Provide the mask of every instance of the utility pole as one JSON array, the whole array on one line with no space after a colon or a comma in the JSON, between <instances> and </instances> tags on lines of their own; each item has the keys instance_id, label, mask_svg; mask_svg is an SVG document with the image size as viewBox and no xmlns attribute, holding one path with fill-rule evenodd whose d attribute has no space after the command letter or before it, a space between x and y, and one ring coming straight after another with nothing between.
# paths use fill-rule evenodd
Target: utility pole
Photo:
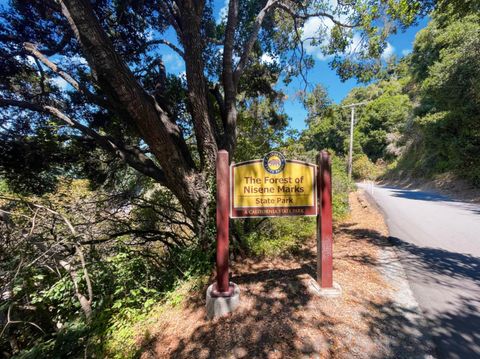
<instances>
[{"instance_id":1,"label":"utility pole","mask_svg":"<svg viewBox=\"0 0 480 359\"><path fill-rule=\"evenodd\" d=\"M348 178L351 179L352 173L352 166L353 146L353 142L354 134L353 136L355 117L355 107L367 104L369 102L364 102L356 103L343 106L341 107L344 108L351 108L351 114L350 135L349 148L348 169Z\"/></svg>"}]
</instances>

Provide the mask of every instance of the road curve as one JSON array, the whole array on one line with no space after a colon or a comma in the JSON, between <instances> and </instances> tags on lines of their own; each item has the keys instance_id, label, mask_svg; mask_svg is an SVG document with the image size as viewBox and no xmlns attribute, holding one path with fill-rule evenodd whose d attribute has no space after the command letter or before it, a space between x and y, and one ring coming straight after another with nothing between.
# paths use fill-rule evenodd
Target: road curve
<instances>
[{"instance_id":1,"label":"road curve","mask_svg":"<svg viewBox=\"0 0 480 359\"><path fill-rule=\"evenodd\" d=\"M426 317L429 324L425 330L429 330L436 347L436 353L439 358L480 358L480 205L461 202L436 193L385 186L378 186L366 183L357 185L370 195L384 213L390 234L389 240L396 248L414 295Z\"/></svg>"}]
</instances>

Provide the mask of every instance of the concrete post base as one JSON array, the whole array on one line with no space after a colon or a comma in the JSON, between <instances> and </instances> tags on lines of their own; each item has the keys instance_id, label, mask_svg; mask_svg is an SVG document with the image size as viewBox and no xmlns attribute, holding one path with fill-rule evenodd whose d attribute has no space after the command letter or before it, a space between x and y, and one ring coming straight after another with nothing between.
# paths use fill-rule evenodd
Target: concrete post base
<instances>
[{"instance_id":1,"label":"concrete post base","mask_svg":"<svg viewBox=\"0 0 480 359\"><path fill-rule=\"evenodd\" d=\"M308 290L311 294L316 295L321 297L332 298L339 297L342 295L342 291L341 287L338 283L334 282L332 287L330 288L321 288L317 281L312 277L310 275L307 281L307 286Z\"/></svg>"},{"instance_id":2,"label":"concrete post base","mask_svg":"<svg viewBox=\"0 0 480 359\"><path fill-rule=\"evenodd\" d=\"M233 286L233 293L230 297L215 296L211 296L214 289L215 283L209 286L206 293L206 310L208 319L213 319L224 315L234 311L238 307L240 303L240 288L234 283L230 282L230 286Z\"/></svg>"}]
</instances>

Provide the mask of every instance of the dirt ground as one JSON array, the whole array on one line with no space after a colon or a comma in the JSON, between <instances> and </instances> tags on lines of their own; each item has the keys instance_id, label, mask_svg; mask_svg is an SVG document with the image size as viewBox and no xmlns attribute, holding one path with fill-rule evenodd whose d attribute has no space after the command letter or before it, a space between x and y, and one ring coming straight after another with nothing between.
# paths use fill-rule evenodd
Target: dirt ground
<instances>
[{"instance_id":1,"label":"dirt ground","mask_svg":"<svg viewBox=\"0 0 480 359\"><path fill-rule=\"evenodd\" d=\"M211 321L206 320L204 293L199 293L183 305L163 313L148 329L149 336L140 343L142 359L159 358L356 358L409 357L405 349L415 350L402 329L402 311L396 311L393 298L394 288L385 281L380 269L378 259L382 246L386 245L387 229L382 217L359 192L350 195L351 216L334 230L334 280L341 285L343 292L340 298L327 299L314 296L307 289L307 275L315 276L316 249L313 237L298 255L272 259L246 259L232 265L232 280L241 287L241 307L228 316Z\"/></svg>"}]
</instances>

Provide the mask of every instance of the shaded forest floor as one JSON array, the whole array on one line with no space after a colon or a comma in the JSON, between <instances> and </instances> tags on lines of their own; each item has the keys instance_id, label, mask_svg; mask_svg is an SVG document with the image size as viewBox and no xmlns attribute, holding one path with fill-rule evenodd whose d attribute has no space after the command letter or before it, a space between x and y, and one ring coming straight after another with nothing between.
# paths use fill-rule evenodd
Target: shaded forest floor
<instances>
[{"instance_id":1,"label":"shaded forest floor","mask_svg":"<svg viewBox=\"0 0 480 359\"><path fill-rule=\"evenodd\" d=\"M314 237L297 253L284 257L240 260L232 265L232 280L241 287L241 305L235 312L225 317L210 321L206 320L204 291L194 294L191 299L150 319L149 323L137 341L141 359L160 358L356 358L416 357L422 354L421 346L413 319L409 317L410 308L399 305L396 284L388 283L382 273L385 260L383 253L388 246L388 232L382 217L368 202L360 192L350 194L351 216L335 228L334 245L334 280L341 285L344 294L339 298L328 299L316 297L308 291L308 276L315 277L316 250Z\"/></svg>"}]
</instances>

